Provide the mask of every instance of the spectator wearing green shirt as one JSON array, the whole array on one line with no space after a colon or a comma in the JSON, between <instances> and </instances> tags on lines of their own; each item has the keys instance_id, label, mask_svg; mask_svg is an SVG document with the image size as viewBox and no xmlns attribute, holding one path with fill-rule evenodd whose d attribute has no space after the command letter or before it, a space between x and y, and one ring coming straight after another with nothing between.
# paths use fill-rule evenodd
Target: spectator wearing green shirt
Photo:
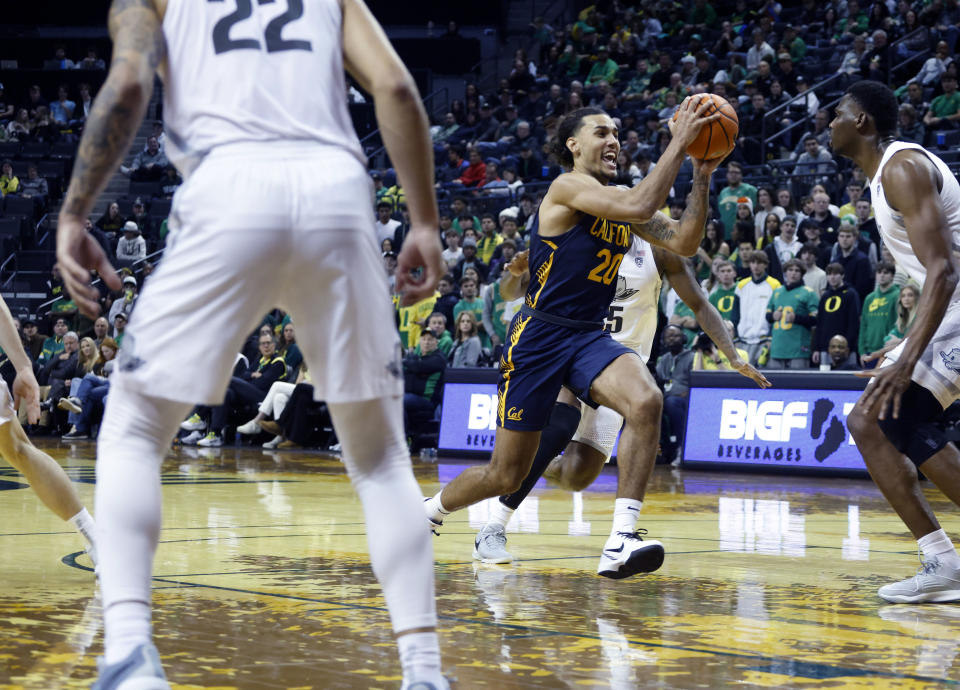
<instances>
[{"instance_id":1,"label":"spectator wearing green shirt","mask_svg":"<svg viewBox=\"0 0 960 690\"><path fill-rule=\"evenodd\" d=\"M446 357L448 356L453 347L453 340L451 334L446 328L447 320L445 315L439 311L435 311L427 318L427 329L431 331L435 336L437 340L437 350ZM419 342L415 350L419 353Z\"/></svg>"},{"instance_id":2,"label":"spectator wearing green shirt","mask_svg":"<svg viewBox=\"0 0 960 690\"><path fill-rule=\"evenodd\" d=\"M37 359L36 364L38 369L43 367L53 358L64 351L63 337L69 330L69 323L65 318L59 317L54 321L53 330L53 335L44 340L40 355Z\"/></svg>"},{"instance_id":3,"label":"spectator wearing green shirt","mask_svg":"<svg viewBox=\"0 0 960 690\"><path fill-rule=\"evenodd\" d=\"M717 19L717 13L710 3L705 0L694 0L694 6L690 13L689 22L693 28L702 31L706 29L711 29L716 25Z\"/></svg>"},{"instance_id":4,"label":"spectator wearing green shirt","mask_svg":"<svg viewBox=\"0 0 960 690\"><path fill-rule=\"evenodd\" d=\"M808 369L811 352L811 328L816 325L818 298L815 292L802 283L803 267L799 260L792 259L784 263L784 284L774 290L767 307L766 318L772 325L770 356L768 367L772 369Z\"/></svg>"},{"instance_id":5,"label":"spectator wearing green shirt","mask_svg":"<svg viewBox=\"0 0 960 690\"><path fill-rule=\"evenodd\" d=\"M784 28L782 43L787 49L791 57L795 63L803 59L805 56L807 48L805 41L799 36L795 27L789 25Z\"/></svg>"},{"instance_id":6,"label":"spectator wearing green shirt","mask_svg":"<svg viewBox=\"0 0 960 690\"><path fill-rule=\"evenodd\" d=\"M960 118L960 95L957 91L957 78L949 73L944 73L940 80L944 93L933 99L923 121L927 128L936 130L953 129L957 127L957 122Z\"/></svg>"},{"instance_id":7,"label":"spectator wearing green shirt","mask_svg":"<svg viewBox=\"0 0 960 690\"><path fill-rule=\"evenodd\" d=\"M614 84L617 80L617 74L619 67L616 62L609 57L609 52L607 46L600 46L598 50L598 56L594 64L591 69L585 82L585 86L589 88L595 86L601 81L605 81L609 84Z\"/></svg>"},{"instance_id":8,"label":"spectator wearing green shirt","mask_svg":"<svg viewBox=\"0 0 960 690\"><path fill-rule=\"evenodd\" d=\"M724 224L726 239L729 239L736 220L737 208L737 200L741 197L749 198L753 207L757 206L757 187L743 182L742 166L737 162L729 162L726 173L728 185L720 190L717 200L721 218Z\"/></svg>"},{"instance_id":9,"label":"spectator wearing green shirt","mask_svg":"<svg viewBox=\"0 0 960 690\"><path fill-rule=\"evenodd\" d=\"M740 319L740 301L736 291L736 282L737 272L733 262L728 260L715 261L714 272L718 280L717 286L709 296L709 301L717 310L725 321L729 321L736 328Z\"/></svg>"},{"instance_id":10,"label":"spectator wearing green shirt","mask_svg":"<svg viewBox=\"0 0 960 690\"><path fill-rule=\"evenodd\" d=\"M464 311L472 311L478 324L482 325L481 326L480 336L483 347L491 347L489 335L482 327L483 319L483 301L478 295L478 287L477 283L474 279L465 277L461 281L460 287L461 297L460 301L456 304L453 311L454 323L457 322L459 314Z\"/></svg>"},{"instance_id":11,"label":"spectator wearing green shirt","mask_svg":"<svg viewBox=\"0 0 960 690\"><path fill-rule=\"evenodd\" d=\"M858 342L858 352L862 355L868 355L883 348L885 336L896 326L897 310L900 288L893 283L896 267L888 262L879 262L876 270L877 282L876 289L865 298L860 319L860 328ZM876 366L878 359L864 360L864 367L869 369Z\"/></svg>"}]
</instances>

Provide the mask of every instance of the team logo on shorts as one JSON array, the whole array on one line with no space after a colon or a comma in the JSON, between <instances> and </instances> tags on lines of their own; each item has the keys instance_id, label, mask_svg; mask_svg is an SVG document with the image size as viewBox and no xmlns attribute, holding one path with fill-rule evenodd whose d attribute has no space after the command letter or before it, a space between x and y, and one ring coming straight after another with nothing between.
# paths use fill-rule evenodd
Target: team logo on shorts
<instances>
[{"instance_id":1,"label":"team logo on shorts","mask_svg":"<svg viewBox=\"0 0 960 690\"><path fill-rule=\"evenodd\" d=\"M946 368L955 373L960 373L960 348L953 348L948 354L942 351L939 353Z\"/></svg>"},{"instance_id":2,"label":"team logo on shorts","mask_svg":"<svg viewBox=\"0 0 960 690\"><path fill-rule=\"evenodd\" d=\"M518 410L516 407L511 407L507 412L507 420L521 422L524 411L522 408Z\"/></svg>"}]
</instances>

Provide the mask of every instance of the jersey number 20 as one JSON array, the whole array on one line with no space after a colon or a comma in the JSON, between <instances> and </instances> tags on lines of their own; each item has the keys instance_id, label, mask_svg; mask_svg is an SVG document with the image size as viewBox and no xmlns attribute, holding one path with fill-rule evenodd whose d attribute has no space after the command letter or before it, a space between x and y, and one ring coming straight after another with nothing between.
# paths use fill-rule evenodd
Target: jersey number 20
<instances>
[{"instance_id":1,"label":"jersey number 20","mask_svg":"<svg viewBox=\"0 0 960 690\"><path fill-rule=\"evenodd\" d=\"M613 255L609 249L604 248L599 251L596 256L601 259L601 263L591 270L587 277L591 281L608 285L616 278L624 254L619 254Z\"/></svg>"},{"instance_id":2,"label":"jersey number 20","mask_svg":"<svg viewBox=\"0 0 960 690\"><path fill-rule=\"evenodd\" d=\"M216 54L245 49L260 50L262 45L257 38L230 38L230 32L233 26L251 17L253 13L252 0L236 0L236 10L220 19L214 26L212 37ZM290 50L299 50L312 51L312 46L309 40L283 39L281 34L285 26L301 18L304 12L303 0L287 0L287 10L269 22L264 31L264 39L267 52L278 52ZM257 0L258 5L271 4L276 0ZM206 0L210 2L224 2L224 0Z\"/></svg>"}]
</instances>

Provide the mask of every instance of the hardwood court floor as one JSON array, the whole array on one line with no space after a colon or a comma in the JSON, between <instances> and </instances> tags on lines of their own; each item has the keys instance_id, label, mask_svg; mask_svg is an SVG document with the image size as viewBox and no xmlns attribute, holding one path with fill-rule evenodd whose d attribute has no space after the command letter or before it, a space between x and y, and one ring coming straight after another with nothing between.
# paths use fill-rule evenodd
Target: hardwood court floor
<instances>
[{"instance_id":1,"label":"hardwood court floor","mask_svg":"<svg viewBox=\"0 0 960 690\"><path fill-rule=\"evenodd\" d=\"M616 476L609 469L592 489L576 496L548 487L538 488L511 523L508 547L519 560L511 566L482 566L471 561L472 540L489 507L482 505L448 518L441 536L434 541L444 669L458 688L715 688L736 685L755 687L946 687L960 684L960 605L890 606L876 597L877 586L913 573L917 565L914 543L870 482L863 480L725 475L658 468L643 513L643 525L666 545L667 561L655 575L610 582L593 574L609 525ZM158 646L174 688L397 688L401 679L384 605L368 564L359 505L336 457L312 453L263 453L257 448L173 451L164 466L164 523L155 569L155 627ZM0 514L0 688L88 688L102 647L101 610L94 579L78 537L42 507L12 469L1 471ZM94 443L40 442L76 479L83 499L92 504ZM424 492L431 493L465 465L442 461L416 467ZM929 494L949 533L960 535L956 510L932 489Z\"/></svg>"}]
</instances>

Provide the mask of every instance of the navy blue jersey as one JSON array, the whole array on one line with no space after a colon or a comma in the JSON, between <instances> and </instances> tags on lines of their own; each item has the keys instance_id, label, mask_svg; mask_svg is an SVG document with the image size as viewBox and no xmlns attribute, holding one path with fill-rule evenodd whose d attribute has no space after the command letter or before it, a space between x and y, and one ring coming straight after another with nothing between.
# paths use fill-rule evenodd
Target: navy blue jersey
<instances>
[{"instance_id":1,"label":"navy blue jersey","mask_svg":"<svg viewBox=\"0 0 960 690\"><path fill-rule=\"evenodd\" d=\"M616 291L619 266L632 241L629 223L604 219L584 213L577 224L563 235L546 238L539 236L539 211L533 221L529 254L530 280L525 299L526 304L538 310L562 317L581 321L602 322L605 318Z\"/></svg>"}]
</instances>

